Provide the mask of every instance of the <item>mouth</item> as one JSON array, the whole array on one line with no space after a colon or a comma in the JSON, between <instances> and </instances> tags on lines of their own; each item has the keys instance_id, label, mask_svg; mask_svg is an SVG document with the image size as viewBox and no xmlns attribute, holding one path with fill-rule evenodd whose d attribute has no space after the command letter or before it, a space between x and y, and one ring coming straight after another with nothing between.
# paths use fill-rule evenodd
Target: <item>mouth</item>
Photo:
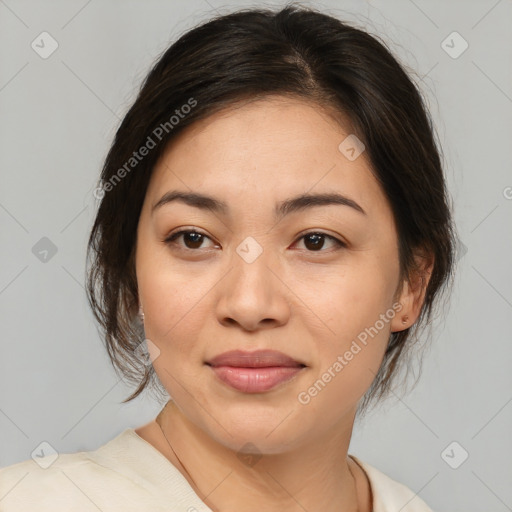
<instances>
[{"instance_id":1,"label":"mouth","mask_svg":"<svg viewBox=\"0 0 512 512\"><path fill-rule=\"evenodd\" d=\"M268 391L291 379L304 369L307 365L280 352L268 350L261 350L253 352L232 351L221 354L205 363L210 367L218 379L229 387L245 393L260 393Z\"/></svg>"},{"instance_id":2,"label":"mouth","mask_svg":"<svg viewBox=\"0 0 512 512\"><path fill-rule=\"evenodd\" d=\"M275 367L302 367L307 366L302 362L294 359L281 352L272 350L260 350L249 352L238 350L223 353L206 362L206 364L213 367L224 366L252 368Z\"/></svg>"}]
</instances>

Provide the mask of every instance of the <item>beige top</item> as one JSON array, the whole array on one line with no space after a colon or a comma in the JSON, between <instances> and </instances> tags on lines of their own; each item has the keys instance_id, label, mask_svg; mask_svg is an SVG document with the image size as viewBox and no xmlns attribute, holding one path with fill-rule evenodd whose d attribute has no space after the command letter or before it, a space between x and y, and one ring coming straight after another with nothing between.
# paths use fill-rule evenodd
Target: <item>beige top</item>
<instances>
[{"instance_id":1,"label":"beige top","mask_svg":"<svg viewBox=\"0 0 512 512\"><path fill-rule=\"evenodd\" d=\"M94 451L60 454L53 462L50 454L37 459L38 463L31 459L0 469L0 512L70 512L115 512L142 512L146 510L153 512L213 512L198 496L178 469L152 445L137 434L133 428L127 428L120 434ZM433 512L415 493L407 487L393 480L375 468L351 456L361 466L368 476L373 494L373 512Z\"/></svg>"}]
</instances>

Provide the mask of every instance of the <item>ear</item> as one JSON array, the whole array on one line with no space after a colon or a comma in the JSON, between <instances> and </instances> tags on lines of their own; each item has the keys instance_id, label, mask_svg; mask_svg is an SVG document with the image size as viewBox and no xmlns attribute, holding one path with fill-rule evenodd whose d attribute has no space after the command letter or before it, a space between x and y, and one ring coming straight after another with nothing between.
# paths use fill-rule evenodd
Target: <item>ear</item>
<instances>
[{"instance_id":1,"label":"ear","mask_svg":"<svg viewBox=\"0 0 512 512\"><path fill-rule=\"evenodd\" d=\"M415 268L411 270L409 275L400 283L402 286L399 296L396 300L402 305L402 310L391 320L391 332L398 332L409 328L415 323L419 316L423 305L426 291L431 275L434 263L434 259L433 254L418 250L414 254Z\"/></svg>"}]
</instances>

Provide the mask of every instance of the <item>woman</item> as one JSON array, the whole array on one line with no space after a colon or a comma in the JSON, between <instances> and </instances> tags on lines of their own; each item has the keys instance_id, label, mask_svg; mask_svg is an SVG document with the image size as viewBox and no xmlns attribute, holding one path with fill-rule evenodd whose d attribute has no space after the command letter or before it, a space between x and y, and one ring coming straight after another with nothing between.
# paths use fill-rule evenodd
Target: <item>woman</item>
<instances>
[{"instance_id":1,"label":"woman","mask_svg":"<svg viewBox=\"0 0 512 512\"><path fill-rule=\"evenodd\" d=\"M90 237L89 301L104 332L109 356L122 376L138 385L128 402L147 388L168 393L170 398L156 419L135 429L128 429L97 450L21 462L0 471L1 510L45 510L300 511L429 511L429 507L409 489L348 452L355 417L386 396L406 358L414 331L430 322L435 305L453 274L454 233L445 182L429 116L416 87L389 51L372 36L315 10L288 6L280 11L246 10L219 17L186 33L165 52L148 75L137 98L119 128L103 168L99 210Z\"/></svg>"}]
</instances>

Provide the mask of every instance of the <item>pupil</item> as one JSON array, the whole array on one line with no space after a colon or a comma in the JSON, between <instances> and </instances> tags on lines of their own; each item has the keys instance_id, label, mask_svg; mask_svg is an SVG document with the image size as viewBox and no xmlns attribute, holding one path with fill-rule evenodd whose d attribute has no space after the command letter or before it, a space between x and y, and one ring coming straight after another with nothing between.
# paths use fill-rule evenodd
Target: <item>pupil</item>
<instances>
[{"instance_id":1,"label":"pupil","mask_svg":"<svg viewBox=\"0 0 512 512\"><path fill-rule=\"evenodd\" d=\"M200 247L202 241L202 237L203 235L199 233L187 233L189 234L185 234L185 240L187 241L191 241L193 247L188 247L191 248L196 248Z\"/></svg>"},{"instance_id":2,"label":"pupil","mask_svg":"<svg viewBox=\"0 0 512 512\"><path fill-rule=\"evenodd\" d=\"M323 235L321 234L308 234L305 239L305 244L307 248L308 247L307 240L314 240L312 247L314 249L318 249L323 247Z\"/></svg>"}]
</instances>

